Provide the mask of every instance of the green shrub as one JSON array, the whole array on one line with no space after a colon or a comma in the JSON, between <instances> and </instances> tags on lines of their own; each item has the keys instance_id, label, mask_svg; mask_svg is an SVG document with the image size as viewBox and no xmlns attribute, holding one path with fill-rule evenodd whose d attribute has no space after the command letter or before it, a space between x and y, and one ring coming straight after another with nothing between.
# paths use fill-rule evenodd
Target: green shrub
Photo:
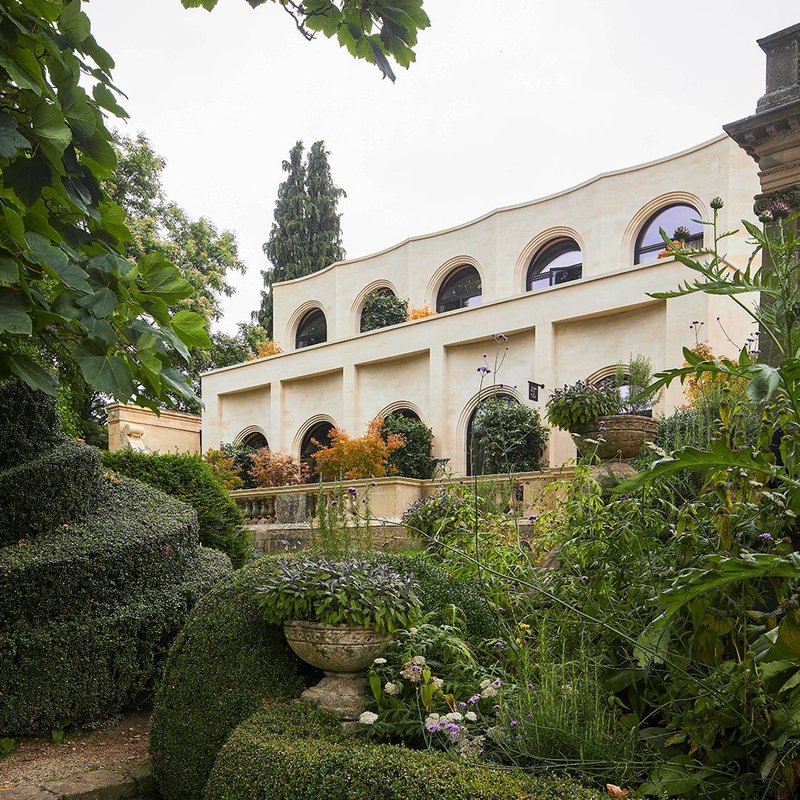
<instances>
[{"instance_id":1,"label":"green shrub","mask_svg":"<svg viewBox=\"0 0 800 800\"><path fill-rule=\"evenodd\" d=\"M393 434L398 434L402 436L405 443L403 447L391 453L388 462L393 474L407 477L427 480L431 478L433 473L434 461L431 457L431 451L433 436L432 430L419 419L399 413L388 414L383 422L381 433L384 439Z\"/></svg>"},{"instance_id":2,"label":"green shrub","mask_svg":"<svg viewBox=\"0 0 800 800\"><path fill-rule=\"evenodd\" d=\"M156 454L141 453L129 449L103 453L102 458L105 466L121 474L131 476L191 505L197 513L200 529L200 540L203 545L223 551L229 555L235 567L240 567L250 556L250 535L243 527L243 517L241 512L202 458L194 455Z\"/></svg>"},{"instance_id":3,"label":"green shrub","mask_svg":"<svg viewBox=\"0 0 800 800\"><path fill-rule=\"evenodd\" d=\"M156 697L151 737L154 773L166 800L194 800L201 796L215 757L232 731L259 708L264 699L287 700L297 696L305 685L302 671L307 669L289 649L280 627L264 623L256 590L274 567L276 558L264 556L218 584L196 607L172 649ZM478 641L496 635L497 624L474 580L454 581L445 571L427 562L422 555L374 555L405 572L413 572L420 585L420 600L425 610L444 614L449 604L457 604L464 613L468 635Z\"/></svg>"},{"instance_id":4,"label":"green shrub","mask_svg":"<svg viewBox=\"0 0 800 800\"><path fill-rule=\"evenodd\" d=\"M361 333L406 322L408 317L408 301L398 297L388 290L376 290L367 295L364 302L361 318Z\"/></svg>"},{"instance_id":5,"label":"green shrub","mask_svg":"<svg viewBox=\"0 0 800 800\"><path fill-rule=\"evenodd\" d=\"M50 531L56 531L69 522L81 517L95 507L100 477L99 450L64 439L53 448L0 472L0 495L3 499L0 505L0 546L9 544Z\"/></svg>"},{"instance_id":6,"label":"green shrub","mask_svg":"<svg viewBox=\"0 0 800 800\"><path fill-rule=\"evenodd\" d=\"M546 404L547 418L550 424L561 429L571 431L596 421L599 417L619 413L621 405L619 390L614 386L599 386L583 381L578 382L553 391Z\"/></svg>"},{"instance_id":7,"label":"green shrub","mask_svg":"<svg viewBox=\"0 0 800 800\"><path fill-rule=\"evenodd\" d=\"M440 800L518 800L522 798L549 800L597 800L599 793L561 776L531 777L522 773L460 763L440 754L412 750L399 746L370 744L351 738L345 739L326 714L303 706L279 707L272 705L256 713L233 733L216 760L205 794L206 800L306 800L323 797L328 800L427 800L434 797Z\"/></svg>"},{"instance_id":8,"label":"green shrub","mask_svg":"<svg viewBox=\"0 0 800 800\"><path fill-rule=\"evenodd\" d=\"M55 399L34 390L18 379L12 378L0 383L0 471L12 467L52 448L63 440L60 429Z\"/></svg>"},{"instance_id":9,"label":"green shrub","mask_svg":"<svg viewBox=\"0 0 800 800\"><path fill-rule=\"evenodd\" d=\"M480 404L475 415L472 441L471 468L473 474L492 474L520 472L538 470L548 441L548 432L540 419L538 411L515 401L498 397L490 397Z\"/></svg>"},{"instance_id":10,"label":"green shrub","mask_svg":"<svg viewBox=\"0 0 800 800\"><path fill-rule=\"evenodd\" d=\"M0 624L0 631L23 620L36 625L43 620L59 620L82 614L91 607L109 605L138 591L166 586L193 566L198 557L196 516L187 505L130 479L125 479L117 485L107 482L100 492L97 512L79 521L32 539L25 547L11 547L0 550L0 608L4 609Z\"/></svg>"},{"instance_id":11,"label":"green shrub","mask_svg":"<svg viewBox=\"0 0 800 800\"><path fill-rule=\"evenodd\" d=\"M110 716L147 695L162 667L171 641L178 632L188 611L200 595L230 567L220 554L205 550L183 582L131 596L128 600L99 608L93 606L84 613L60 620L44 620L38 626L25 623L0 631L0 733L18 735L40 734L71 724L78 725Z\"/></svg>"}]
</instances>

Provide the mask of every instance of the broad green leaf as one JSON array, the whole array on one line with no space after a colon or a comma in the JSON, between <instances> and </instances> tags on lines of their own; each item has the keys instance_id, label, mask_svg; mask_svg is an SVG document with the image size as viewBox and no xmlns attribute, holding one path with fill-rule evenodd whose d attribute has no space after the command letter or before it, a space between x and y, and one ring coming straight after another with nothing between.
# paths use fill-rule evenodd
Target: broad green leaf
<instances>
[{"instance_id":1,"label":"broad green leaf","mask_svg":"<svg viewBox=\"0 0 800 800\"><path fill-rule=\"evenodd\" d=\"M124 275L131 270L133 265L127 259L112 253L106 253L89 259L89 266L104 273L115 273L120 275Z\"/></svg>"},{"instance_id":2,"label":"broad green leaf","mask_svg":"<svg viewBox=\"0 0 800 800\"><path fill-rule=\"evenodd\" d=\"M88 384L98 391L108 394L123 402L127 402L133 394L134 390L130 369L124 359L120 356L110 354L105 343L93 339L89 339L77 346L73 353L73 357L80 368Z\"/></svg>"},{"instance_id":3,"label":"broad green leaf","mask_svg":"<svg viewBox=\"0 0 800 800\"><path fill-rule=\"evenodd\" d=\"M11 187L23 203L27 206L33 205L40 198L43 188L51 182L51 169L46 159L38 154L31 157L19 156L8 165L3 172L3 178L6 185Z\"/></svg>"},{"instance_id":4,"label":"broad green leaf","mask_svg":"<svg viewBox=\"0 0 800 800\"><path fill-rule=\"evenodd\" d=\"M184 309L176 313L171 320L172 327L181 340L190 348L195 347L206 348L211 347L212 343L207 332L207 323L204 317L197 313L189 311Z\"/></svg>"},{"instance_id":5,"label":"broad green leaf","mask_svg":"<svg viewBox=\"0 0 800 800\"><path fill-rule=\"evenodd\" d=\"M18 150L26 148L30 146L30 142L18 131L18 123L12 116L0 111L0 157L12 159L15 156Z\"/></svg>"},{"instance_id":6,"label":"broad green leaf","mask_svg":"<svg viewBox=\"0 0 800 800\"><path fill-rule=\"evenodd\" d=\"M32 111L33 133L36 138L52 145L59 154L63 153L72 140L72 133L65 121L62 113L58 107L46 101L42 100Z\"/></svg>"},{"instance_id":7,"label":"broad green leaf","mask_svg":"<svg viewBox=\"0 0 800 800\"><path fill-rule=\"evenodd\" d=\"M117 295L110 288L104 287L79 301L79 305L89 310L93 316L99 319L106 317L112 313L117 307L118 301Z\"/></svg>"},{"instance_id":8,"label":"broad green leaf","mask_svg":"<svg viewBox=\"0 0 800 800\"><path fill-rule=\"evenodd\" d=\"M774 396L780 384L780 374L778 370L766 364L756 364L751 367L750 371L753 376L747 387L747 396L754 402L769 402Z\"/></svg>"},{"instance_id":9,"label":"broad green leaf","mask_svg":"<svg viewBox=\"0 0 800 800\"><path fill-rule=\"evenodd\" d=\"M113 92L103 83L97 83L93 88L92 93L95 100L99 105L109 111L116 116L122 118L129 118L127 112L119 105Z\"/></svg>"},{"instance_id":10,"label":"broad green leaf","mask_svg":"<svg viewBox=\"0 0 800 800\"><path fill-rule=\"evenodd\" d=\"M0 333L5 332L17 335L30 335L32 331L32 322L29 313L32 307L26 296L20 291L0 286Z\"/></svg>"},{"instance_id":11,"label":"broad green leaf","mask_svg":"<svg viewBox=\"0 0 800 800\"><path fill-rule=\"evenodd\" d=\"M16 283L19 278L19 268L18 264L13 258L5 256L0 256L0 281L11 283Z\"/></svg>"},{"instance_id":12,"label":"broad green leaf","mask_svg":"<svg viewBox=\"0 0 800 800\"><path fill-rule=\"evenodd\" d=\"M30 358L22 354L13 354L9 359L9 363L11 372L16 375L33 388L42 391L51 396L56 396L57 387L55 379L53 375L43 369Z\"/></svg>"},{"instance_id":13,"label":"broad green leaf","mask_svg":"<svg viewBox=\"0 0 800 800\"><path fill-rule=\"evenodd\" d=\"M64 8L59 20L59 25L63 33L71 39L75 45L79 45L89 36L90 30L90 22L88 17L81 9L81 5L80 0L71 0Z\"/></svg>"},{"instance_id":14,"label":"broad green leaf","mask_svg":"<svg viewBox=\"0 0 800 800\"><path fill-rule=\"evenodd\" d=\"M3 217L6 223L12 242L21 250L27 250L27 243L25 237L25 226L21 217L10 206L3 206Z\"/></svg>"},{"instance_id":15,"label":"broad green leaf","mask_svg":"<svg viewBox=\"0 0 800 800\"><path fill-rule=\"evenodd\" d=\"M94 37L90 34L83 43L83 51L93 59L100 69L108 73L114 68L115 64L113 59L96 41Z\"/></svg>"},{"instance_id":16,"label":"broad green leaf","mask_svg":"<svg viewBox=\"0 0 800 800\"><path fill-rule=\"evenodd\" d=\"M49 21L54 21L58 19L62 9L62 4L61 0L25 0L24 5L36 14Z\"/></svg>"},{"instance_id":17,"label":"broad green leaf","mask_svg":"<svg viewBox=\"0 0 800 800\"><path fill-rule=\"evenodd\" d=\"M4 68L13 82L21 89L27 89L40 96L45 85L40 66L33 53L29 49L13 48L10 53L0 50L0 67Z\"/></svg>"},{"instance_id":18,"label":"broad green leaf","mask_svg":"<svg viewBox=\"0 0 800 800\"><path fill-rule=\"evenodd\" d=\"M213 10L219 0L180 0L185 8L194 8L201 7L209 11Z\"/></svg>"},{"instance_id":19,"label":"broad green leaf","mask_svg":"<svg viewBox=\"0 0 800 800\"><path fill-rule=\"evenodd\" d=\"M65 118L72 129L82 138L88 138L95 132L98 122L96 109L89 103L87 93L80 87L68 86L65 90L59 93L59 97Z\"/></svg>"},{"instance_id":20,"label":"broad green leaf","mask_svg":"<svg viewBox=\"0 0 800 800\"><path fill-rule=\"evenodd\" d=\"M38 264L52 271L68 286L81 292L92 293L92 288L88 281L88 275L83 269L70 261L66 253L59 248L54 246L44 237L36 233L27 233L26 238L29 248L24 257L33 263Z\"/></svg>"}]
</instances>

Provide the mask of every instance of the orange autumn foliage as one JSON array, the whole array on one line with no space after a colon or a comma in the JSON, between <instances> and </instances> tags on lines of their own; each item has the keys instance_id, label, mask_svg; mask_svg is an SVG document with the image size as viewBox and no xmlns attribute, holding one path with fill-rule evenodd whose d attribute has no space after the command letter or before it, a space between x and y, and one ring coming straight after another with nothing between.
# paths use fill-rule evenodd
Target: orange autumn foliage
<instances>
[{"instance_id":1,"label":"orange autumn foliage","mask_svg":"<svg viewBox=\"0 0 800 800\"><path fill-rule=\"evenodd\" d=\"M359 479L366 478L383 477L390 473L389 455L404 446L405 442L401 434L391 434L385 440L381 434L383 419L377 418L370 423L365 436L353 438L344 430L333 428L330 432L330 445L322 447L313 454L316 468L323 480Z\"/></svg>"},{"instance_id":2,"label":"orange autumn foliage","mask_svg":"<svg viewBox=\"0 0 800 800\"><path fill-rule=\"evenodd\" d=\"M253 360L257 358L262 358L279 354L283 352L282 348L272 339L267 339L264 343L259 346L256 354L251 353L248 357L248 360Z\"/></svg>"},{"instance_id":3,"label":"orange autumn foliage","mask_svg":"<svg viewBox=\"0 0 800 800\"><path fill-rule=\"evenodd\" d=\"M252 454L252 465L249 471L250 476L257 487L272 487L304 484L310 475L310 470L307 464L293 459L290 454L273 452L267 448L263 448Z\"/></svg>"},{"instance_id":4,"label":"orange autumn foliage","mask_svg":"<svg viewBox=\"0 0 800 800\"><path fill-rule=\"evenodd\" d=\"M426 304L421 307L411 307L408 313L408 320L411 321L431 316L436 314L436 311L426 303Z\"/></svg>"},{"instance_id":5,"label":"orange autumn foliage","mask_svg":"<svg viewBox=\"0 0 800 800\"><path fill-rule=\"evenodd\" d=\"M689 375L686 379L684 385L684 393L692 407L696 408L707 404L718 405L725 390L731 391L735 394L745 393L747 381L723 374L703 373L699 375ZM705 361L713 361L717 360L712 348L707 343L699 342L690 350ZM688 367L688 362L683 365Z\"/></svg>"}]
</instances>

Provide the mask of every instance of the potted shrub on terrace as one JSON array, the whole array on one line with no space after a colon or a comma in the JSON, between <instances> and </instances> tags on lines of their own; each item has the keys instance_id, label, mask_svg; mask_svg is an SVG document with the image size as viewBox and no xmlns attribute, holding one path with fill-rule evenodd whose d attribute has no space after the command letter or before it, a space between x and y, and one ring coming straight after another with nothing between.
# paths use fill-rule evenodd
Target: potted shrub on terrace
<instances>
[{"instance_id":1,"label":"potted shrub on terrace","mask_svg":"<svg viewBox=\"0 0 800 800\"><path fill-rule=\"evenodd\" d=\"M332 561L316 556L277 562L275 570L260 589L264 617L268 622L283 624L288 644L297 655L309 664L325 671L325 677L316 685L304 691L302 697L335 713L345 722L354 722L367 707L367 691L365 673L383 644L388 641L396 630L410 627L420 616L418 585L413 576L399 573L389 564L358 560Z\"/></svg>"},{"instance_id":2,"label":"potted shrub on terrace","mask_svg":"<svg viewBox=\"0 0 800 800\"><path fill-rule=\"evenodd\" d=\"M647 357L635 356L627 367L620 364L612 383L598 386L582 380L554 391L547 403L547 418L552 425L570 432L578 448L584 453L594 453L601 460L621 459L626 460L638 456L644 444L654 440L659 428L658 420L653 420L649 410L655 398L652 393L648 394L645 389L650 382L652 369Z\"/></svg>"}]
</instances>

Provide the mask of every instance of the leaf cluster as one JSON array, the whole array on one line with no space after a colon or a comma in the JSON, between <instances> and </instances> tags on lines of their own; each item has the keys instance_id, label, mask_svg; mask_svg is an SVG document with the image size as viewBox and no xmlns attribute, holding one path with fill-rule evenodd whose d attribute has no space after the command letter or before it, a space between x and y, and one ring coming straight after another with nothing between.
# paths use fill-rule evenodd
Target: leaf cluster
<instances>
[{"instance_id":1,"label":"leaf cluster","mask_svg":"<svg viewBox=\"0 0 800 800\"><path fill-rule=\"evenodd\" d=\"M337 561L307 557L279 562L258 590L263 594L261 605L266 621L280 624L292 620L313 620L326 624L368 628L380 633L392 633L398 629L411 627L420 614L419 585L412 575L399 573L388 564L357 560Z\"/></svg>"},{"instance_id":2,"label":"leaf cluster","mask_svg":"<svg viewBox=\"0 0 800 800\"><path fill-rule=\"evenodd\" d=\"M385 290L377 290L368 294L364 301L361 316L361 333L407 322L408 314L408 301L397 297L392 292Z\"/></svg>"},{"instance_id":3,"label":"leaf cluster","mask_svg":"<svg viewBox=\"0 0 800 800\"><path fill-rule=\"evenodd\" d=\"M310 466L305 462L300 462L287 453L274 452L267 448L263 448L251 453L251 465L248 471L253 487L269 487L299 485L307 482L310 476Z\"/></svg>"},{"instance_id":4,"label":"leaf cluster","mask_svg":"<svg viewBox=\"0 0 800 800\"><path fill-rule=\"evenodd\" d=\"M389 457L404 446L404 440L400 434L391 433L386 438L382 435L383 419L377 418L371 422L365 436L353 438L345 431L334 427L330 432L330 444L319 448L314 453L315 469L323 480L361 479L387 476L391 468Z\"/></svg>"},{"instance_id":5,"label":"leaf cluster","mask_svg":"<svg viewBox=\"0 0 800 800\"><path fill-rule=\"evenodd\" d=\"M185 308L173 314L169 309L192 294L192 287L162 253L151 253L134 264L123 256L131 236L123 209L109 198L101 183L115 170L116 158L105 116L126 117L111 79L112 59L95 41L80 0L11 0L0 17L0 79L3 89L0 101L0 378L13 374L45 392L55 394L57 363L73 362L91 387L119 400L154 407L170 392L190 398L193 394L185 376L174 365L175 356L188 360L190 347L209 345L204 318Z\"/></svg>"},{"instance_id":6,"label":"leaf cluster","mask_svg":"<svg viewBox=\"0 0 800 800\"><path fill-rule=\"evenodd\" d=\"M604 385L600 386L583 381L578 382L553 391L546 405L548 423L563 430L573 430L596 421L602 416L619 413L621 402L617 387Z\"/></svg>"}]
</instances>

